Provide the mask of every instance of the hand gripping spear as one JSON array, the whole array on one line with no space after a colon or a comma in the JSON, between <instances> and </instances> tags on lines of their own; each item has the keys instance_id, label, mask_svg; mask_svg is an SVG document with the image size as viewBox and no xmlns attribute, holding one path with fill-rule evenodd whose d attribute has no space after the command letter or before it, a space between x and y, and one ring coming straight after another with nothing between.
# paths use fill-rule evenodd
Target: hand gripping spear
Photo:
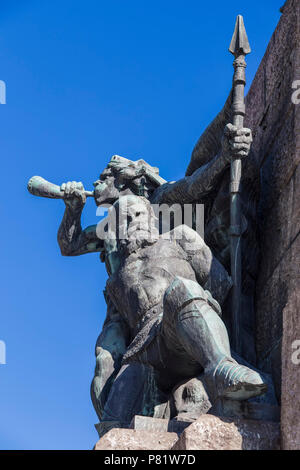
<instances>
[{"instance_id":1,"label":"hand gripping spear","mask_svg":"<svg viewBox=\"0 0 300 470\"><path fill-rule=\"evenodd\" d=\"M240 188L242 169L242 164L241 159L233 157L231 161L231 173L230 192L231 198L230 213L231 225L230 229L231 245L231 275L233 283L232 302L232 348L239 354L241 354L240 317L241 303L241 280L242 276L241 265L241 237L242 233L241 226L241 203ZM245 72L246 67L245 56L251 52L251 50L244 24L243 16L239 15L236 21L235 29L229 49L229 50L235 57L234 63L233 94L232 110L233 118L233 125L240 129L244 126L245 109L244 92L246 83Z\"/></svg>"}]
</instances>

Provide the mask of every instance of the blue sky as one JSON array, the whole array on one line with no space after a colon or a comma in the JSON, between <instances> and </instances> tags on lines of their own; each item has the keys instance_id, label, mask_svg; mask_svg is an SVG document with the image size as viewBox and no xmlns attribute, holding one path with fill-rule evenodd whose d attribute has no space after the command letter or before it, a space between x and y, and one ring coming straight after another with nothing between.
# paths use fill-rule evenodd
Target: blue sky
<instances>
[{"instance_id":1,"label":"blue sky","mask_svg":"<svg viewBox=\"0 0 300 470\"><path fill-rule=\"evenodd\" d=\"M206 126L223 105L231 85L233 59L228 50L236 15L243 14L253 52L248 58L248 84L252 81L280 15L279 10L285 0L221 1L208 2L167 0L137 1L68 0L32 1L0 0L0 77L7 85L7 105L0 105L2 182L0 199L2 226L0 340L6 341L7 365L0 365L0 449L91 449L98 438L93 425L97 419L90 400L89 389L94 367L94 345L105 315L105 305L102 295L106 274L97 254L71 258L62 258L56 240L56 234L64 209L64 202L33 197L26 190L27 180L36 173L58 184L70 180L80 180L88 190L112 155L117 154L134 159L141 158L158 167L164 179L175 180L184 175L193 146ZM94 202L89 199L84 212L83 225L97 222Z\"/></svg>"}]
</instances>

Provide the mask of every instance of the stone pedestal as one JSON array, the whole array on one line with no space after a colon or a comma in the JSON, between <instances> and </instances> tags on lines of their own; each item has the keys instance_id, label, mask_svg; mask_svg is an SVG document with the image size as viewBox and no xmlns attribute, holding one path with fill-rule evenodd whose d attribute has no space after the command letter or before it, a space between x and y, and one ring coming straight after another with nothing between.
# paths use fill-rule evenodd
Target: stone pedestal
<instances>
[{"instance_id":1,"label":"stone pedestal","mask_svg":"<svg viewBox=\"0 0 300 470\"><path fill-rule=\"evenodd\" d=\"M136 416L131 425L135 429L112 429L100 439L96 445L94 450L278 450L280 442L280 427L278 423L262 422L239 419L222 418L210 415L204 415L192 423L188 422L177 422L177 432L167 432L175 425L171 421L140 416Z\"/></svg>"}]
</instances>

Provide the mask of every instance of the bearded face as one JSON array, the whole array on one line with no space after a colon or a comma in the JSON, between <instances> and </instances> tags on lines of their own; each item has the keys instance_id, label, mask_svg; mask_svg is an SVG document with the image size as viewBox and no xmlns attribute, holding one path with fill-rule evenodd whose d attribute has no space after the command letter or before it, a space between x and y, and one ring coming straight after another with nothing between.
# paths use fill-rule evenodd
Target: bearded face
<instances>
[{"instance_id":1,"label":"bearded face","mask_svg":"<svg viewBox=\"0 0 300 470\"><path fill-rule=\"evenodd\" d=\"M155 218L150 203L145 198L134 196L127 196L121 198L114 206L111 211L111 215L116 216L117 225L118 243L121 251L128 253L134 251L138 248L153 244L158 239L158 231L155 225Z\"/></svg>"}]
</instances>

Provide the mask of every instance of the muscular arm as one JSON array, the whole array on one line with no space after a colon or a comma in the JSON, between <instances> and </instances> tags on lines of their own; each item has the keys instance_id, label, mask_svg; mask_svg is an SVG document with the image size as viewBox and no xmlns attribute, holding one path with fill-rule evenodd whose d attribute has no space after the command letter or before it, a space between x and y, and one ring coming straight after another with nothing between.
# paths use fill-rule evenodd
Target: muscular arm
<instances>
[{"instance_id":1,"label":"muscular arm","mask_svg":"<svg viewBox=\"0 0 300 470\"><path fill-rule=\"evenodd\" d=\"M152 202L155 203L178 203L179 201L182 203L191 203L196 200L199 200L203 198L216 188L218 182L225 169L229 167L229 157L222 152L220 155L215 156L212 160L195 171L191 176L187 176L181 179L176 182L166 183L157 189Z\"/></svg>"},{"instance_id":2,"label":"muscular arm","mask_svg":"<svg viewBox=\"0 0 300 470\"><path fill-rule=\"evenodd\" d=\"M193 203L195 200L199 202L214 190L218 185L225 170L229 168L231 158L237 157L242 158L246 157L249 153L252 140L251 130L247 129L238 129L230 124L226 124L230 121L231 93L223 109L202 135L193 151L192 158L185 177L176 182L166 183L157 188L152 198L152 203L165 203L169 204L178 203Z\"/></svg>"},{"instance_id":3,"label":"muscular arm","mask_svg":"<svg viewBox=\"0 0 300 470\"><path fill-rule=\"evenodd\" d=\"M209 193L215 186L222 172L227 168L229 163L227 156L222 150L222 142L224 133L224 129L227 123L230 122L231 114L232 93L231 91L223 108L220 112L206 129L199 139L193 151L190 163L186 172L186 177L174 183L166 183L156 190L154 203L177 203L175 202L192 203L195 199L199 200L199 194L202 198Z\"/></svg>"},{"instance_id":4,"label":"muscular arm","mask_svg":"<svg viewBox=\"0 0 300 470\"><path fill-rule=\"evenodd\" d=\"M103 240L98 239L96 232L96 225L89 226L82 231L81 222L81 217L82 209L75 211L72 210L67 207L64 214L60 227L59 227L57 239L63 256L76 256L88 253L103 251Z\"/></svg>"},{"instance_id":5,"label":"muscular arm","mask_svg":"<svg viewBox=\"0 0 300 470\"><path fill-rule=\"evenodd\" d=\"M102 251L104 247L103 241L97 237L96 229L96 225L90 226L83 230L81 224L81 214L86 201L84 190L82 183L71 182L62 185L65 195L64 200L66 205L66 209L60 226L58 232L57 239L63 256L75 256L83 254Z\"/></svg>"}]
</instances>

